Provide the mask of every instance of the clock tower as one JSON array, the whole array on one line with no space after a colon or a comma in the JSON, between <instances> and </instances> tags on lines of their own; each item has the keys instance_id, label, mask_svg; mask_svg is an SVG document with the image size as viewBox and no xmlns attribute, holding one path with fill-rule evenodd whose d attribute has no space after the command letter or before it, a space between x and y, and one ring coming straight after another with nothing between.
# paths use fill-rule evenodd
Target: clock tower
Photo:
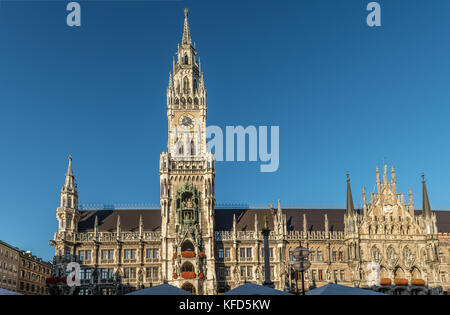
<instances>
[{"instance_id":1,"label":"clock tower","mask_svg":"<svg viewBox=\"0 0 450 315\"><path fill-rule=\"evenodd\" d=\"M215 194L214 189L215 171L214 158L212 153L207 152L206 139L206 118L207 110L204 78L195 46L192 42L188 21L188 10L185 8L185 15L183 36L173 60L173 69L169 76L169 82L167 90L168 150L160 155L160 189L162 243L161 256L163 262L162 271L162 276L164 280L171 284L197 294L216 294L216 282L214 252L214 210Z\"/></svg>"}]
</instances>

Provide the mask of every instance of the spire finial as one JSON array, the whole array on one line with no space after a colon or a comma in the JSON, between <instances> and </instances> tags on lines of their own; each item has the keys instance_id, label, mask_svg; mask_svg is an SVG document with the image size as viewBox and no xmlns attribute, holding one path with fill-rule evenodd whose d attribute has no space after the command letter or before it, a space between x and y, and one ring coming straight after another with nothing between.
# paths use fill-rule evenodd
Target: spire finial
<instances>
[{"instance_id":1,"label":"spire finial","mask_svg":"<svg viewBox=\"0 0 450 315\"><path fill-rule=\"evenodd\" d=\"M350 178L348 172L347 175L347 201L346 214L349 215L353 216L355 211L354 208L352 197L350 182Z\"/></svg>"},{"instance_id":2,"label":"spire finial","mask_svg":"<svg viewBox=\"0 0 450 315\"><path fill-rule=\"evenodd\" d=\"M68 165L67 172L65 175L65 180L63 188L63 190L67 191L69 191L67 190L76 192L76 189L75 178L73 174L72 165L72 157L73 156L69 155L68 160L69 160Z\"/></svg>"},{"instance_id":3,"label":"spire finial","mask_svg":"<svg viewBox=\"0 0 450 315\"><path fill-rule=\"evenodd\" d=\"M424 173L422 173L423 195L423 200L422 213L424 217L431 217L432 213L429 199L427 191L426 184L425 180Z\"/></svg>"},{"instance_id":4,"label":"spire finial","mask_svg":"<svg viewBox=\"0 0 450 315\"><path fill-rule=\"evenodd\" d=\"M185 14L184 29L183 31L182 44L191 44L191 40L189 27L188 20L188 10L186 7L184 11Z\"/></svg>"},{"instance_id":5,"label":"spire finial","mask_svg":"<svg viewBox=\"0 0 450 315\"><path fill-rule=\"evenodd\" d=\"M70 154L68 158L69 161L68 166L68 170L67 172L70 176L72 173L72 155Z\"/></svg>"},{"instance_id":6,"label":"spire finial","mask_svg":"<svg viewBox=\"0 0 450 315\"><path fill-rule=\"evenodd\" d=\"M388 167L386 163L385 162L385 158L383 158L383 171L384 169L383 177L383 181L386 185L387 181L387 169Z\"/></svg>"}]
</instances>

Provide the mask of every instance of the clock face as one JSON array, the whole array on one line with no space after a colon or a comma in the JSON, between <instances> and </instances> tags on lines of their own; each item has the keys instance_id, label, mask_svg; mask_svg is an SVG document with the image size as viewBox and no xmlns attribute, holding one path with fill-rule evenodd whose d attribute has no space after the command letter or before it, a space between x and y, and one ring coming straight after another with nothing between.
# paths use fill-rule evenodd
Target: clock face
<instances>
[{"instance_id":1,"label":"clock face","mask_svg":"<svg viewBox=\"0 0 450 315\"><path fill-rule=\"evenodd\" d=\"M178 121L178 125L181 127L192 128L190 127L194 126L194 118L191 114L187 113L183 113L183 114L179 116Z\"/></svg>"},{"instance_id":2,"label":"clock face","mask_svg":"<svg viewBox=\"0 0 450 315\"><path fill-rule=\"evenodd\" d=\"M186 117L183 117L181 121L182 125L183 125L187 127L192 125L192 119L190 117L184 116Z\"/></svg>"}]
</instances>

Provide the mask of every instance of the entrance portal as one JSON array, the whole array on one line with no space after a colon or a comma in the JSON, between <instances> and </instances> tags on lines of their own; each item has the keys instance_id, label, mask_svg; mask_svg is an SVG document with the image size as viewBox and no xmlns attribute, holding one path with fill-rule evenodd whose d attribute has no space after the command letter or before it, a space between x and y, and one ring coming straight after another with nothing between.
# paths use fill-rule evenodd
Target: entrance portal
<instances>
[{"instance_id":1,"label":"entrance portal","mask_svg":"<svg viewBox=\"0 0 450 315\"><path fill-rule=\"evenodd\" d=\"M181 288L182 289L189 292L193 294L196 294L195 289L195 288L191 283L187 282L183 284Z\"/></svg>"}]
</instances>

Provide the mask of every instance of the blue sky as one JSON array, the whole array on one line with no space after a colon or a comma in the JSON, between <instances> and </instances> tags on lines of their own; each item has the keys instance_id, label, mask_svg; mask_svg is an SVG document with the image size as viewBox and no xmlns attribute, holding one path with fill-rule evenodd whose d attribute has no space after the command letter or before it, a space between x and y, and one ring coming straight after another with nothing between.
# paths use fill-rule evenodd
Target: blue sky
<instances>
[{"instance_id":1,"label":"blue sky","mask_svg":"<svg viewBox=\"0 0 450 315\"><path fill-rule=\"evenodd\" d=\"M228 125L280 125L280 167L276 173L259 173L259 163L216 163L216 199L218 203L268 204L281 198L282 204L322 207L345 207L345 171L350 171L355 204L360 206L362 186L373 191L376 164L381 166L383 157L396 166L399 192L413 188L415 207L421 208L421 171L426 174L431 204L434 209L450 209L448 147L450 51L450 4L449 0L381 1L382 27L370 28L365 24L367 0L325 1L82 1L82 27L70 28L65 25L67 1L0 1L0 239L48 259L54 254L48 243L57 227L55 213L67 165L67 156L72 153L81 204L159 204L158 160L167 140L165 93L174 54L182 33L183 8L189 7L191 32L201 58L208 92L208 123L224 127Z\"/></svg>"}]
</instances>

